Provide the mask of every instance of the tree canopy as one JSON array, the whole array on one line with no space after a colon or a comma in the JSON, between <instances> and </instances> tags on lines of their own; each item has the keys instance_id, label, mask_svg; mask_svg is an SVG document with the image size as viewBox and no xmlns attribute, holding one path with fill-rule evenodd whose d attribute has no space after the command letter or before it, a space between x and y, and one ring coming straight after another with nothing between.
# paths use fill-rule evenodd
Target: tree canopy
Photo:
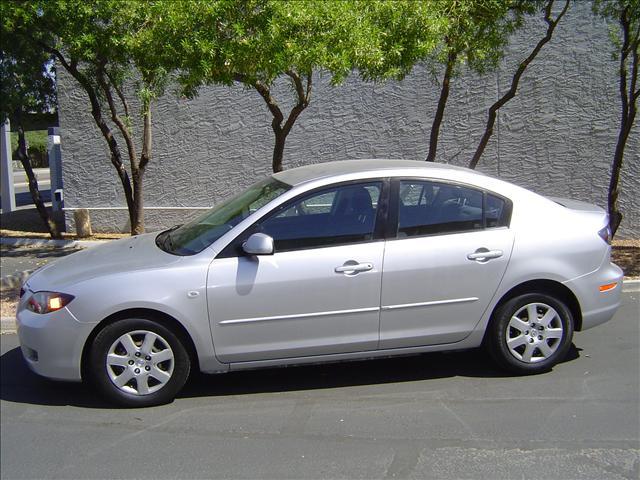
<instances>
[{"instance_id":1,"label":"tree canopy","mask_svg":"<svg viewBox=\"0 0 640 480\"><path fill-rule=\"evenodd\" d=\"M18 0L0 3L3 38L14 38L25 44L32 55L48 55L54 58L58 67L67 71L77 82L87 96L94 121L108 145L111 162L115 168L123 187L128 207L132 233L140 233L144 230L142 202L142 181L146 166L151 159L151 104L163 91L168 75L167 68L145 44L146 31L153 22L151 4L129 0ZM139 103L142 128L134 130L137 118L131 106ZM126 150L122 151L119 142L124 139ZM142 144L141 154L137 153L136 144ZM141 133L141 138L136 139L136 131Z\"/></svg>"}]
</instances>

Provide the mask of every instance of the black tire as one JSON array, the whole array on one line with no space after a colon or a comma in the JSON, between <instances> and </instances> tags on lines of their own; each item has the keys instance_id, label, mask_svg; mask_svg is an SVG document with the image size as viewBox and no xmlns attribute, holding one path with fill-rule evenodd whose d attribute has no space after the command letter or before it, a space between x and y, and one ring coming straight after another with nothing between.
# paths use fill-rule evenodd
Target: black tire
<instances>
[{"instance_id":1,"label":"black tire","mask_svg":"<svg viewBox=\"0 0 640 480\"><path fill-rule=\"evenodd\" d=\"M485 336L485 346L491 356L500 367L510 372L522 375L542 373L548 371L565 357L571 345L574 328L571 310L560 299L545 293L528 293L510 299L495 310ZM535 305L536 317L533 321L529 317L531 305ZM545 330L544 323L550 318L551 320ZM511 340L511 348L506 341Z\"/></svg>"},{"instance_id":2,"label":"black tire","mask_svg":"<svg viewBox=\"0 0 640 480\"><path fill-rule=\"evenodd\" d=\"M140 318L131 318L117 321L108 325L98 333L92 344L85 370L89 378L100 392L112 402L125 407L143 407L163 404L171 402L187 381L190 371L190 358L185 347L177 336L166 327L148 319ZM130 381L121 386L116 385L115 381L123 381L130 376ZM148 336L151 347L146 346L144 341ZM109 353L112 353L111 359L107 364ZM125 343L129 344L129 349L125 348ZM162 359L171 356L167 361ZM128 343L129 338L134 343ZM161 361L156 362L153 357Z\"/></svg>"}]
</instances>

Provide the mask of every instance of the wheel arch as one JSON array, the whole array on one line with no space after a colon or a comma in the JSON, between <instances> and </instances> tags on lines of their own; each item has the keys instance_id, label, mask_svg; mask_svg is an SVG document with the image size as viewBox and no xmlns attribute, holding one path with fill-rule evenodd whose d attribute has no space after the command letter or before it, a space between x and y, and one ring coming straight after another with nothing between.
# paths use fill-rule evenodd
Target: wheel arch
<instances>
[{"instance_id":1,"label":"wheel arch","mask_svg":"<svg viewBox=\"0 0 640 480\"><path fill-rule=\"evenodd\" d=\"M558 281L546 279L536 279L521 283L507 291L494 306L491 316L492 320L496 311L505 303L518 295L535 292L544 293L555 297L564 302L571 312L573 319L575 332L582 330L582 312L580 304L574 293L566 286Z\"/></svg>"},{"instance_id":2,"label":"wheel arch","mask_svg":"<svg viewBox=\"0 0 640 480\"><path fill-rule=\"evenodd\" d=\"M190 335L184 326L176 319L167 313L148 308L131 308L116 312L106 317L95 326L86 340L83 349L81 359L81 375L83 379L87 378L85 370L87 366L88 357L94 340L98 333L103 330L106 326L127 318L140 318L149 320L157 323L167 328L176 334L185 347L189 356L191 363L191 369L199 371L200 369L198 354L193 341Z\"/></svg>"}]
</instances>

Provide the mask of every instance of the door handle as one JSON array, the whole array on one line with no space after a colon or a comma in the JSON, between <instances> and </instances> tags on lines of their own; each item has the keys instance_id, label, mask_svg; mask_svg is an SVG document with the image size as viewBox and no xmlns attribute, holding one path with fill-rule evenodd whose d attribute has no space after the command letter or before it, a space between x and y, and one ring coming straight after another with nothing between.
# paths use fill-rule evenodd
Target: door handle
<instances>
[{"instance_id":1,"label":"door handle","mask_svg":"<svg viewBox=\"0 0 640 480\"><path fill-rule=\"evenodd\" d=\"M485 248L479 248L474 252L467 255L468 260L474 260L482 263L492 259L501 257L503 255L503 251L499 250L489 250Z\"/></svg>"},{"instance_id":2,"label":"door handle","mask_svg":"<svg viewBox=\"0 0 640 480\"><path fill-rule=\"evenodd\" d=\"M335 273L354 273L372 270L373 268L373 264L369 262L363 263L347 263L341 266L335 268Z\"/></svg>"}]
</instances>

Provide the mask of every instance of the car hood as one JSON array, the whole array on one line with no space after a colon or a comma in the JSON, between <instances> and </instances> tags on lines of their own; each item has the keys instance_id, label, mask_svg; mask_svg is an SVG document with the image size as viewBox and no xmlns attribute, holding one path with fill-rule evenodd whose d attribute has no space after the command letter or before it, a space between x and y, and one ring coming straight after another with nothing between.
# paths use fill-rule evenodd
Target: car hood
<instances>
[{"instance_id":1,"label":"car hood","mask_svg":"<svg viewBox=\"0 0 640 480\"><path fill-rule=\"evenodd\" d=\"M66 287L98 277L125 273L139 270L165 267L174 263L180 262L183 258L166 253L156 246L155 241L157 234L146 234L109 242L103 245L95 246L59 259L37 270L26 282L27 286L33 291L48 289L56 289L61 290Z\"/></svg>"}]
</instances>

